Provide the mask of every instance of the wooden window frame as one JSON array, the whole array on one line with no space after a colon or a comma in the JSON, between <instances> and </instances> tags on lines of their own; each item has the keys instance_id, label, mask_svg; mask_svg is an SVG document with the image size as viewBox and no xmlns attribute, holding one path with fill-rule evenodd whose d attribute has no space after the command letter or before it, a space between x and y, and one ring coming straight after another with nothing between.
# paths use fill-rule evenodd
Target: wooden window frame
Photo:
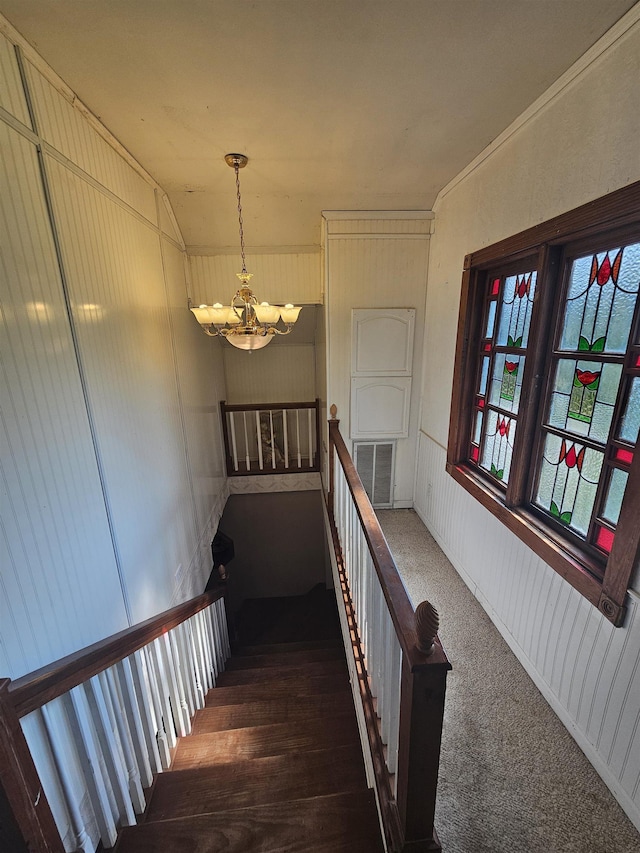
<instances>
[{"instance_id":1,"label":"wooden window frame","mask_svg":"<svg viewBox=\"0 0 640 853\"><path fill-rule=\"evenodd\" d=\"M531 479L530 470L540 432L539 425L542 403L548 396L548 375L552 359L553 333L561 297L565 248L586 240L585 252L599 250L605 240L640 234L640 181L467 256L463 269L446 471L462 486L617 626L623 624L627 588L640 551L640 442L633 458L611 552L605 563L548 523L528 504ZM490 271L512 267L533 258L537 267L536 306L532 319L519 407L517 438L506 493L469 462L469 438L475 410L476 372L487 278Z\"/></svg>"}]
</instances>

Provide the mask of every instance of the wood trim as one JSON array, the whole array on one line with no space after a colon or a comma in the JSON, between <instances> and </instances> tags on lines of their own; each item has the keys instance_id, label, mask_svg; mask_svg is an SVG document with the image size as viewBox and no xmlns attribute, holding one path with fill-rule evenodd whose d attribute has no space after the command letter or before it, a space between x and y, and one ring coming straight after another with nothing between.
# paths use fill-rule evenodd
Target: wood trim
<instances>
[{"instance_id":1,"label":"wood trim","mask_svg":"<svg viewBox=\"0 0 640 853\"><path fill-rule=\"evenodd\" d=\"M43 789L9 692L10 683L8 679L1 679L0 684L0 774L2 787L16 824L26 844L26 849L35 853L64 853L64 847Z\"/></svg>"},{"instance_id":2,"label":"wood trim","mask_svg":"<svg viewBox=\"0 0 640 853\"><path fill-rule=\"evenodd\" d=\"M447 670L452 668L438 638L436 638L434 652L429 657L418 650L414 622L414 610L406 591L377 518L335 421L329 421L330 442L334 447L343 469L350 492L352 496L376 571L403 653L411 664L411 669L442 667Z\"/></svg>"},{"instance_id":3,"label":"wood trim","mask_svg":"<svg viewBox=\"0 0 640 853\"><path fill-rule=\"evenodd\" d=\"M224 596L224 589L209 591L149 619L47 665L20 678L10 684L8 698L14 708L18 718L25 716L48 702L58 697L141 648Z\"/></svg>"},{"instance_id":4,"label":"wood trim","mask_svg":"<svg viewBox=\"0 0 640 853\"><path fill-rule=\"evenodd\" d=\"M273 403L239 404L228 404L224 401L220 402L222 413L228 412L257 411L275 411L283 409L311 409L318 408L319 400L296 403L297 402Z\"/></svg>"}]
</instances>

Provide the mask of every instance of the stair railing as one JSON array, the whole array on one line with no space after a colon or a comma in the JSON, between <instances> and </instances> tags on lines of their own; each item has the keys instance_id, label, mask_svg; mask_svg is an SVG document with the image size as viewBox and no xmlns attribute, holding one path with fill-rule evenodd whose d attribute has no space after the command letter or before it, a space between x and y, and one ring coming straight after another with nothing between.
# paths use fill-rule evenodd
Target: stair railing
<instances>
[{"instance_id":1,"label":"stair railing","mask_svg":"<svg viewBox=\"0 0 640 853\"><path fill-rule=\"evenodd\" d=\"M232 476L302 473L320 471L318 445L320 408L318 399L310 402L241 404L220 403L222 419L227 475Z\"/></svg>"},{"instance_id":2,"label":"stair railing","mask_svg":"<svg viewBox=\"0 0 640 853\"><path fill-rule=\"evenodd\" d=\"M361 729L367 769L375 784L380 815L389 852L441 850L434 825L434 817L447 672L452 668L437 636L438 614L429 602L422 602L415 613L378 521L339 430L335 406L329 424L329 488L327 506L335 557L333 564L346 646L353 651L349 661L362 704Z\"/></svg>"},{"instance_id":3,"label":"stair railing","mask_svg":"<svg viewBox=\"0 0 640 853\"><path fill-rule=\"evenodd\" d=\"M16 680L0 679L0 785L25 844L24 849L34 853L63 853L64 849L93 853L100 839L105 849L115 845L118 826L133 825L146 806L146 794L155 774L168 768L178 736L188 735L195 710L204 707L206 691L213 686L230 653L222 589L209 591L148 620L72 654Z\"/></svg>"}]
</instances>

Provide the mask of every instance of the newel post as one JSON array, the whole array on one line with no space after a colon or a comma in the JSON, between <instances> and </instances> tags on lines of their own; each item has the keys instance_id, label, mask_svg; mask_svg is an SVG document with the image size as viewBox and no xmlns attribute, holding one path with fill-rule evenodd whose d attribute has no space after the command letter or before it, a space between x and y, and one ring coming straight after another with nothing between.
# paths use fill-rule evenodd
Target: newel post
<instances>
[{"instance_id":1,"label":"newel post","mask_svg":"<svg viewBox=\"0 0 640 853\"><path fill-rule=\"evenodd\" d=\"M333 403L330 407L330 413L331 417L328 423L329 427L328 432L329 441L328 454L328 463L329 485L327 499L329 515L333 521L334 517L334 499L335 477L335 448L333 431L338 428L340 421L336 418L337 412L337 406Z\"/></svg>"},{"instance_id":2,"label":"newel post","mask_svg":"<svg viewBox=\"0 0 640 853\"><path fill-rule=\"evenodd\" d=\"M0 782L5 799L14 817L16 826L22 837L26 850L30 853L64 853L64 848L45 795L18 717L9 695L10 679L0 679Z\"/></svg>"},{"instance_id":3,"label":"newel post","mask_svg":"<svg viewBox=\"0 0 640 853\"><path fill-rule=\"evenodd\" d=\"M413 661L403 655L400 716L399 767L397 799L401 824L405 830L401 853L423 853L442 850L434 826L435 807L447 676L451 666L436 642L439 621L437 611L429 602L422 602L416 610L416 655Z\"/></svg>"}]
</instances>

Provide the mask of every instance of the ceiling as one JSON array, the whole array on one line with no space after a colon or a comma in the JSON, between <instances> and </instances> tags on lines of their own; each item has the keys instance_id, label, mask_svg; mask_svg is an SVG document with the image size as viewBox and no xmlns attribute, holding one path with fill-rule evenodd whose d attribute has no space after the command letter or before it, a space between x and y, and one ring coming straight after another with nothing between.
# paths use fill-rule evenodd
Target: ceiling
<instances>
[{"instance_id":1,"label":"ceiling","mask_svg":"<svg viewBox=\"0 0 640 853\"><path fill-rule=\"evenodd\" d=\"M233 0L0 0L0 10L168 193L188 247L220 248L238 246L234 175L222 158L229 152L245 153L251 159L241 178L247 249L318 246L322 209L430 209L438 192L632 6L635 0Z\"/></svg>"}]
</instances>

